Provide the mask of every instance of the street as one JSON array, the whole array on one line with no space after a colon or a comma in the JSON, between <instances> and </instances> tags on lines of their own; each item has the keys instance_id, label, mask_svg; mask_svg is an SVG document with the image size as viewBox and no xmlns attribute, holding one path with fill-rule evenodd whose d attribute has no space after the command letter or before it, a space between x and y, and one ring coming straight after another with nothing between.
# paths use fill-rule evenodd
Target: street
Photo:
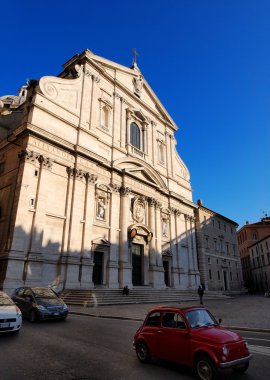
<instances>
[{"instance_id":1,"label":"street","mask_svg":"<svg viewBox=\"0 0 270 380\"><path fill-rule=\"evenodd\" d=\"M70 315L65 322L54 321L32 324L25 319L21 332L17 335L0 336L1 353L0 358L0 380L113 380L136 380L140 378L150 380L185 380L194 378L191 370L180 366L154 359L150 364L144 365L139 362L132 348L132 341L134 333L139 326L140 322L121 320L97 318L82 316ZM265 380L266 376L270 369L269 361L270 351L270 334L243 332L239 333L247 339L251 347L254 357L246 374L242 375L233 375L229 372L223 375L222 378L254 380Z\"/></svg>"}]
</instances>

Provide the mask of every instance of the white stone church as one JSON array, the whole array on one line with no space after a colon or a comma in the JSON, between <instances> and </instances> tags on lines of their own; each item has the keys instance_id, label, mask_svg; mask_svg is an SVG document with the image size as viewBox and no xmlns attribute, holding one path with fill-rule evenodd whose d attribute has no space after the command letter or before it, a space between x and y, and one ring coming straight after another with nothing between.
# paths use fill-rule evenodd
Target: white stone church
<instances>
[{"instance_id":1,"label":"white stone church","mask_svg":"<svg viewBox=\"0 0 270 380\"><path fill-rule=\"evenodd\" d=\"M193 203L189 171L177 152L174 134L178 128L143 76L134 60L131 69L95 55L86 49L63 65L64 70L58 77L46 76L37 81L32 80L21 89L18 96L0 97L1 122L0 135L0 288L9 291L24 284L30 286L56 284L63 289L90 289L96 287L113 288L147 286L155 288L197 289L200 279L197 260L194 211L197 206Z\"/></svg>"}]
</instances>

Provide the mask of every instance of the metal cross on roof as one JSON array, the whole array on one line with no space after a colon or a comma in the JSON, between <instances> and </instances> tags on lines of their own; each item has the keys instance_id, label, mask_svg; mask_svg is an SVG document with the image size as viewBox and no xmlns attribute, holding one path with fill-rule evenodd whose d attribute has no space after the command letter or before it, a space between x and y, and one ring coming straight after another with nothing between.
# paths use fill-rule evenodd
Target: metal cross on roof
<instances>
[{"instance_id":1,"label":"metal cross on roof","mask_svg":"<svg viewBox=\"0 0 270 380\"><path fill-rule=\"evenodd\" d=\"M137 56L139 56L139 55L136 48L134 48L133 51L134 56L133 59L133 64L137 64Z\"/></svg>"}]
</instances>

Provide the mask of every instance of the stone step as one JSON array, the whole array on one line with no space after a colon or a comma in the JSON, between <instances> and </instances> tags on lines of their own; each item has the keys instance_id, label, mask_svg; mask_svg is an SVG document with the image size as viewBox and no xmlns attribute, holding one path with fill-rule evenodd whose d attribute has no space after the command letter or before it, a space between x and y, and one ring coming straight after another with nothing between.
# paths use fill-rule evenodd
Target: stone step
<instances>
[{"instance_id":1,"label":"stone step","mask_svg":"<svg viewBox=\"0 0 270 380\"><path fill-rule=\"evenodd\" d=\"M95 289L89 290L69 289L62 292L61 296L67 304L72 305L90 306L93 305L106 305L150 303L175 302L179 302L193 300L198 300L197 292L193 290L189 291L170 289L153 289L145 288L135 289L133 288L128 296L124 296L121 289ZM206 292L204 299L223 299L228 297L219 292Z\"/></svg>"}]
</instances>

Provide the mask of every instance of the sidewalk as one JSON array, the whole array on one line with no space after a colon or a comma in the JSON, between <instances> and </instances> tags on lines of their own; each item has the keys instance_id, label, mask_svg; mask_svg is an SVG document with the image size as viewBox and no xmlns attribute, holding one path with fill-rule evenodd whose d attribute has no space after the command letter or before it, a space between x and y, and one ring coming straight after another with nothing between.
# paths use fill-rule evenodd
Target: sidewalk
<instances>
[{"instance_id":1,"label":"sidewalk","mask_svg":"<svg viewBox=\"0 0 270 380\"><path fill-rule=\"evenodd\" d=\"M270 297L265 297L261 295L242 295L222 300L205 300L204 305L217 319L222 318L222 325L234 329L260 331L270 333ZM97 317L127 319L141 321L145 318L147 311L157 304L133 304L131 305L99 306L93 307L70 306L69 309L71 314L87 315ZM181 303L169 303L168 306L198 306L200 302L191 301Z\"/></svg>"}]
</instances>

